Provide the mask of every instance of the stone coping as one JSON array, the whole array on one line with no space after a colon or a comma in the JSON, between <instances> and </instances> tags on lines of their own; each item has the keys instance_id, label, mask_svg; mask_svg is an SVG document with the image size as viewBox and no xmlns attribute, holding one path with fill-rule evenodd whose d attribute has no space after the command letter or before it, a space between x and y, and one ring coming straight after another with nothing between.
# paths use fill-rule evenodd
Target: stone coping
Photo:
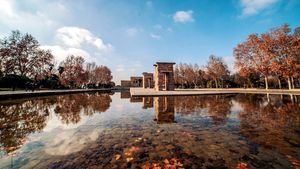
<instances>
[{"instance_id":1,"label":"stone coping","mask_svg":"<svg viewBox=\"0 0 300 169\"><path fill-rule=\"evenodd\" d=\"M193 95L214 94L220 94L239 93L243 93L264 94L274 94L295 95L300 95L300 89L295 89L289 90L283 89L285 90L275 89L253 89L255 88L250 89L234 88L228 88L216 89L212 88L194 89L176 89L173 91L156 91L153 89L134 88L130 88L130 92L131 96L168 96Z\"/></svg>"},{"instance_id":2,"label":"stone coping","mask_svg":"<svg viewBox=\"0 0 300 169\"><path fill-rule=\"evenodd\" d=\"M0 100L12 99L28 97L34 97L51 95L68 94L74 93L93 92L109 92L112 90L109 88L107 89L72 89L54 90L36 90L32 92L33 91L23 91L25 90L17 91L1 91L0 94Z\"/></svg>"}]
</instances>

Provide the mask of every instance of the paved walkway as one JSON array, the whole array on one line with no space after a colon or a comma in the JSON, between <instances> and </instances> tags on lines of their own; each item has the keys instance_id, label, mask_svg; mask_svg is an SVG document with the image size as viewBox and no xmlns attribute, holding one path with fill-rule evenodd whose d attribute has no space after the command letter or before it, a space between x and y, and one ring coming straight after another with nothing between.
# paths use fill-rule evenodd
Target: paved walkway
<instances>
[{"instance_id":1,"label":"paved walkway","mask_svg":"<svg viewBox=\"0 0 300 169\"><path fill-rule=\"evenodd\" d=\"M211 88L205 89L177 89L174 91L156 91L152 89L134 88L130 88L130 92L132 96L170 96L189 95L194 95L213 94L217 94L236 93L247 93L266 94L277 94L300 95L300 89L287 90L273 89L267 89L269 90L263 89L249 89L233 88L215 89Z\"/></svg>"},{"instance_id":2,"label":"paved walkway","mask_svg":"<svg viewBox=\"0 0 300 169\"><path fill-rule=\"evenodd\" d=\"M19 90L21 91L0 91L0 99L8 99L13 98L30 97L38 96L53 95L61 94L78 93L87 92L104 91L111 91L111 89L65 89L63 90L37 90L33 92L31 91Z\"/></svg>"}]
</instances>

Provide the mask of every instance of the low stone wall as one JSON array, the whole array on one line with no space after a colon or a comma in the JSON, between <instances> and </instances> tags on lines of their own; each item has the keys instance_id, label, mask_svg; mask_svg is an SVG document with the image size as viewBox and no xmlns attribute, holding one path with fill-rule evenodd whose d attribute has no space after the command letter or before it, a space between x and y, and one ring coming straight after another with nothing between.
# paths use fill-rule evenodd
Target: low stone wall
<instances>
[{"instance_id":1,"label":"low stone wall","mask_svg":"<svg viewBox=\"0 0 300 169\"><path fill-rule=\"evenodd\" d=\"M111 89L75 89L71 90L51 90L33 91L35 92L29 91L10 91L0 92L0 100L15 99L29 97L34 97L51 95L55 95L68 94L75 93L92 92L111 92Z\"/></svg>"},{"instance_id":2,"label":"low stone wall","mask_svg":"<svg viewBox=\"0 0 300 169\"><path fill-rule=\"evenodd\" d=\"M217 94L236 93L244 93L263 94L276 94L295 95L300 95L300 89L287 90L273 89L267 89L269 90L263 89L247 89L233 88L215 89L211 88L207 89L176 89L173 91L157 91L153 89L134 88L130 88L130 92L131 96L171 96L190 95L194 95L213 94Z\"/></svg>"}]
</instances>

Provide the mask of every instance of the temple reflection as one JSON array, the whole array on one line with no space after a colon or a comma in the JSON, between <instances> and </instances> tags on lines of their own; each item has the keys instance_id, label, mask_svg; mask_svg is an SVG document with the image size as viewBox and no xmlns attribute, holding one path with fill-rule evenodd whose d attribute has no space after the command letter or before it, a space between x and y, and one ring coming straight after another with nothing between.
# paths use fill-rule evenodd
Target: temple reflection
<instances>
[{"instance_id":1,"label":"temple reflection","mask_svg":"<svg viewBox=\"0 0 300 169\"><path fill-rule=\"evenodd\" d=\"M120 94L120 98L123 99L130 99L131 96L129 91L121 91Z\"/></svg>"},{"instance_id":2,"label":"temple reflection","mask_svg":"<svg viewBox=\"0 0 300 169\"><path fill-rule=\"evenodd\" d=\"M153 97L144 97L142 98L143 102L143 109L153 108Z\"/></svg>"},{"instance_id":3,"label":"temple reflection","mask_svg":"<svg viewBox=\"0 0 300 169\"><path fill-rule=\"evenodd\" d=\"M133 103L138 102L142 103L142 108L144 109L153 108L154 106L155 116L154 120L158 123L160 124L165 123L171 123L175 122L175 98L173 97L169 97L163 96L161 97L131 97L129 101Z\"/></svg>"},{"instance_id":4,"label":"temple reflection","mask_svg":"<svg viewBox=\"0 0 300 169\"><path fill-rule=\"evenodd\" d=\"M143 98L141 97L130 97L130 102L132 103L136 103L143 102Z\"/></svg>"},{"instance_id":5,"label":"temple reflection","mask_svg":"<svg viewBox=\"0 0 300 169\"><path fill-rule=\"evenodd\" d=\"M174 112L175 114L174 107L174 97L155 97L154 100L155 118L154 120L158 122L157 123L161 124L164 123L171 123L175 122L175 117Z\"/></svg>"}]
</instances>

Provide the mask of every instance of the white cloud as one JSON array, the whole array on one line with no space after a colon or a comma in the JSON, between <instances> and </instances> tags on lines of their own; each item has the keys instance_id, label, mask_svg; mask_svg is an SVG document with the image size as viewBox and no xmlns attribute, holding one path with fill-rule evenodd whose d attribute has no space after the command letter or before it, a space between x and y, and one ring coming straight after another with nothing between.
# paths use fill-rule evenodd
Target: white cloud
<instances>
[{"instance_id":1,"label":"white cloud","mask_svg":"<svg viewBox=\"0 0 300 169\"><path fill-rule=\"evenodd\" d=\"M0 3L0 12L2 16L12 17L16 17L14 13L13 5L14 7L13 1L7 0L1 0Z\"/></svg>"},{"instance_id":2,"label":"white cloud","mask_svg":"<svg viewBox=\"0 0 300 169\"><path fill-rule=\"evenodd\" d=\"M173 32L173 29L169 27L170 28L167 28L168 33L169 32Z\"/></svg>"},{"instance_id":3,"label":"white cloud","mask_svg":"<svg viewBox=\"0 0 300 169\"><path fill-rule=\"evenodd\" d=\"M139 31L138 29L133 27L134 28L129 28L126 30L126 34L131 37L135 36Z\"/></svg>"},{"instance_id":4,"label":"white cloud","mask_svg":"<svg viewBox=\"0 0 300 169\"><path fill-rule=\"evenodd\" d=\"M234 73L235 72L234 65L234 60L235 60L233 56L225 56L223 57L222 57L225 62L226 62L231 73Z\"/></svg>"},{"instance_id":5,"label":"white cloud","mask_svg":"<svg viewBox=\"0 0 300 169\"><path fill-rule=\"evenodd\" d=\"M85 43L91 45L97 48L98 50L103 51L109 51L113 48L111 44L105 44L102 39L92 34L89 30L77 27L61 27L63 28L59 28L56 32L56 37L65 45L71 47L80 48L84 42Z\"/></svg>"},{"instance_id":6,"label":"white cloud","mask_svg":"<svg viewBox=\"0 0 300 169\"><path fill-rule=\"evenodd\" d=\"M51 142L46 142L50 140L46 140L44 152L51 155L59 156L71 154L79 151L83 149L90 143L95 141L99 136L99 135L103 130L99 128L87 128L89 129L83 128L85 129L84 131L86 132L82 132L78 129L64 130L60 130L57 132L48 133L52 136Z\"/></svg>"},{"instance_id":7,"label":"white cloud","mask_svg":"<svg viewBox=\"0 0 300 169\"><path fill-rule=\"evenodd\" d=\"M147 1L146 4L146 6L150 8L153 7L153 2L151 1Z\"/></svg>"},{"instance_id":8,"label":"white cloud","mask_svg":"<svg viewBox=\"0 0 300 169\"><path fill-rule=\"evenodd\" d=\"M117 64L116 71L119 72L124 72L125 71L124 66L123 64L119 64L118 66Z\"/></svg>"},{"instance_id":9,"label":"white cloud","mask_svg":"<svg viewBox=\"0 0 300 169\"><path fill-rule=\"evenodd\" d=\"M92 60L89 53L86 51L82 49L76 48L72 48L64 47L57 45L43 45L45 46L41 46L41 49L47 50L51 50L52 54L54 55L55 59L56 62L59 63L65 59L66 57L71 55L78 56L82 56L85 60L90 61Z\"/></svg>"},{"instance_id":10,"label":"white cloud","mask_svg":"<svg viewBox=\"0 0 300 169\"><path fill-rule=\"evenodd\" d=\"M52 28L58 26L58 21L66 16L68 11L62 3L57 1L56 2L52 1L46 2L31 0L26 1L6 0L0 0L0 24L4 25L10 29L20 29L24 31L28 31L32 32L34 31L39 32L47 30L48 32ZM29 6L31 8L25 8Z\"/></svg>"},{"instance_id":11,"label":"white cloud","mask_svg":"<svg viewBox=\"0 0 300 169\"><path fill-rule=\"evenodd\" d=\"M173 18L174 22L179 23L193 22L194 21L193 16L193 11L191 10L187 11L177 11L173 16Z\"/></svg>"},{"instance_id":12,"label":"white cloud","mask_svg":"<svg viewBox=\"0 0 300 169\"><path fill-rule=\"evenodd\" d=\"M162 25L158 24L157 24L153 26L155 30L156 29L159 30L163 29Z\"/></svg>"},{"instance_id":13,"label":"white cloud","mask_svg":"<svg viewBox=\"0 0 300 169\"><path fill-rule=\"evenodd\" d=\"M81 56L88 62L97 62L104 61L106 57L103 57L103 54L109 54L113 48L111 44L105 44L102 39L92 34L89 30L77 27L63 27L56 30L56 42L52 45L42 45L41 48L44 49L51 50L56 62L59 63L64 60L67 56L73 55L77 56ZM88 48L87 44L88 45L94 47L94 49Z\"/></svg>"},{"instance_id":14,"label":"white cloud","mask_svg":"<svg viewBox=\"0 0 300 169\"><path fill-rule=\"evenodd\" d=\"M240 2L243 8L242 12L242 16L247 16L254 15L267 8L279 1L280 0L240 0Z\"/></svg>"},{"instance_id":15,"label":"white cloud","mask_svg":"<svg viewBox=\"0 0 300 169\"><path fill-rule=\"evenodd\" d=\"M161 39L161 36L156 34L151 33L150 36L150 37L154 39L159 39L157 40Z\"/></svg>"}]
</instances>

